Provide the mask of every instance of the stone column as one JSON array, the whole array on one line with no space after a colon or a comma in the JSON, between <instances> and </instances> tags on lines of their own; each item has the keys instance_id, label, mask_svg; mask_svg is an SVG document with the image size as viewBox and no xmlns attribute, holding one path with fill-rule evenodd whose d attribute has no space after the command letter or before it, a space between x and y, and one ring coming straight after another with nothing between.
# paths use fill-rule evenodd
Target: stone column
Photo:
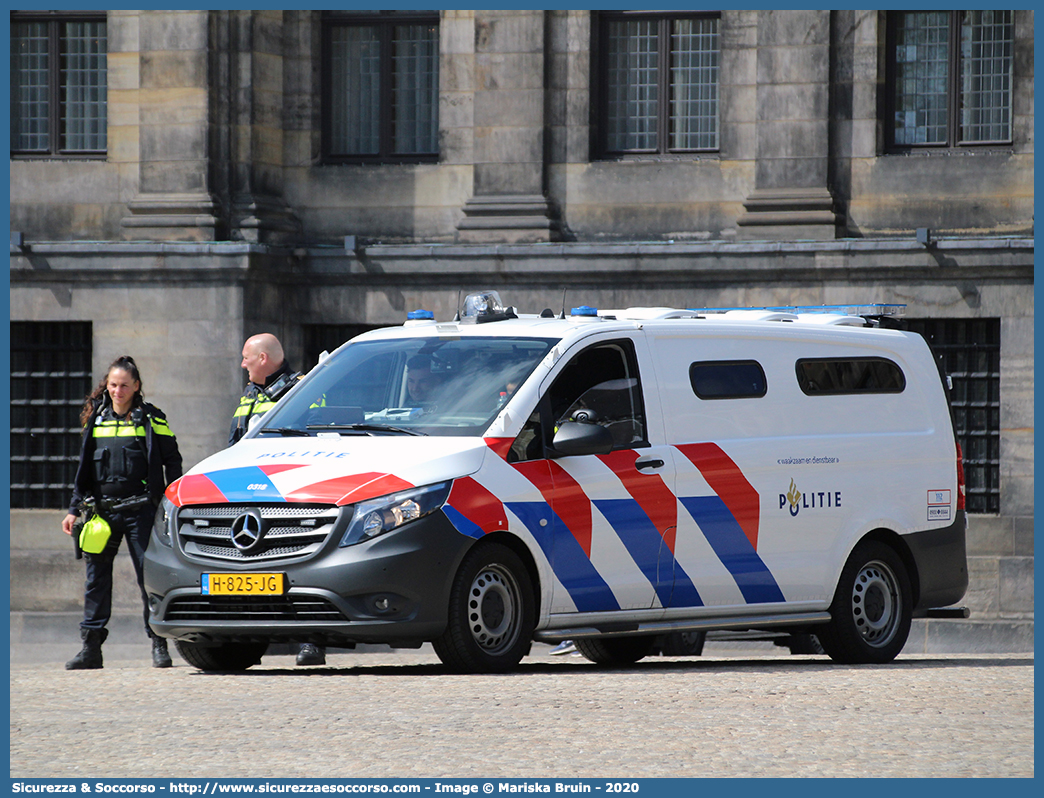
<instances>
[{"instance_id":1,"label":"stone column","mask_svg":"<svg viewBox=\"0 0 1044 798\"><path fill-rule=\"evenodd\" d=\"M744 203L745 213L738 219L739 237L749 239L835 239L839 220L829 186L830 11L758 11L757 39L756 138L755 188Z\"/></svg>"},{"instance_id":2,"label":"stone column","mask_svg":"<svg viewBox=\"0 0 1044 798\"><path fill-rule=\"evenodd\" d=\"M228 60L219 67L223 82L232 90L218 102L222 109L222 140L228 136L229 191L231 196L230 238L265 243L283 243L300 230L300 224L282 197L284 77L283 19L285 11L231 11L220 14L219 56Z\"/></svg>"},{"instance_id":3,"label":"stone column","mask_svg":"<svg viewBox=\"0 0 1044 798\"><path fill-rule=\"evenodd\" d=\"M465 218L457 225L461 242L491 243L542 242L556 239L559 227L546 196L546 63L546 12L538 10L475 11L474 172L473 196L464 205Z\"/></svg>"},{"instance_id":4,"label":"stone column","mask_svg":"<svg viewBox=\"0 0 1044 798\"><path fill-rule=\"evenodd\" d=\"M153 240L213 240L220 235L216 205L212 192L208 146L211 122L210 103L210 11L146 11L139 11L138 164L138 194L127 203L131 214L122 220L125 238Z\"/></svg>"}]
</instances>

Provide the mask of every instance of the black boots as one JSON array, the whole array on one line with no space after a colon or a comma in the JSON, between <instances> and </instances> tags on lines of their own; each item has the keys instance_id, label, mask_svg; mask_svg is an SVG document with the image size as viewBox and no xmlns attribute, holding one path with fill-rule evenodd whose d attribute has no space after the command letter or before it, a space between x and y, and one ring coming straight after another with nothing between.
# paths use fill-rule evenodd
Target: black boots
<instances>
[{"instance_id":1,"label":"black boots","mask_svg":"<svg viewBox=\"0 0 1044 798\"><path fill-rule=\"evenodd\" d=\"M168 668L172 666L172 660L168 652L167 639L160 637L152 637L152 666L155 668Z\"/></svg>"},{"instance_id":2,"label":"black boots","mask_svg":"<svg viewBox=\"0 0 1044 798\"><path fill-rule=\"evenodd\" d=\"M81 628L81 638L83 642L83 648L75 657L66 663L65 668L70 670L83 669L103 669L103 661L101 647L108 635L108 629L87 629Z\"/></svg>"},{"instance_id":3,"label":"black boots","mask_svg":"<svg viewBox=\"0 0 1044 798\"><path fill-rule=\"evenodd\" d=\"M326 661L325 654L325 647L316 645L309 643L301 644L296 660L297 666L324 665Z\"/></svg>"}]
</instances>

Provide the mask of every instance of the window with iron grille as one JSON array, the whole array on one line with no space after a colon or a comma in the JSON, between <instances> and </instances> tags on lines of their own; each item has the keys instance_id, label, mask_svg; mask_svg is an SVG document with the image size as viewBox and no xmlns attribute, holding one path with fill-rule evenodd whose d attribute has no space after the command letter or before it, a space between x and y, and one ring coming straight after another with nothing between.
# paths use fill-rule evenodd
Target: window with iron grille
<instances>
[{"instance_id":1,"label":"window with iron grille","mask_svg":"<svg viewBox=\"0 0 1044 798\"><path fill-rule=\"evenodd\" d=\"M1006 143L1012 140L1012 92L1014 55L1014 12L1005 10L987 11L895 11L889 15L888 63L888 90L891 144L896 148L943 147Z\"/></svg>"},{"instance_id":2,"label":"window with iron grille","mask_svg":"<svg viewBox=\"0 0 1044 798\"><path fill-rule=\"evenodd\" d=\"M319 356L323 351L332 352L338 347L350 339L365 332L387 325L355 324L305 324L303 328L304 354L303 371L308 371L317 364Z\"/></svg>"},{"instance_id":3,"label":"window with iron grille","mask_svg":"<svg viewBox=\"0 0 1044 798\"><path fill-rule=\"evenodd\" d=\"M11 322L11 478L10 495L12 508L66 508L69 502L80 450L81 432L79 417L86 395L91 392L92 322L16 322Z\"/></svg>"},{"instance_id":4,"label":"window with iron grille","mask_svg":"<svg viewBox=\"0 0 1044 798\"><path fill-rule=\"evenodd\" d=\"M377 12L327 12L323 18L323 149L327 160L334 162L412 162L435 161L438 156L439 13Z\"/></svg>"},{"instance_id":5,"label":"window with iron grille","mask_svg":"<svg viewBox=\"0 0 1044 798\"><path fill-rule=\"evenodd\" d=\"M599 16L598 61L598 101L596 108L597 148L605 156L682 153L713 151L719 148L719 74L720 52L718 15L621 13L604 12Z\"/></svg>"},{"instance_id":6,"label":"window with iron grille","mask_svg":"<svg viewBox=\"0 0 1044 798\"><path fill-rule=\"evenodd\" d=\"M107 147L107 25L104 13L40 12L11 12L11 73L10 84L11 154L16 157L48 156L103 157Z\"/></svg>"},{"instance_id":7,"label":"window with iron grille","mask_svg":"<svg viewBox=\"0 0 1044 798\"><path fill-rule=\"evenodd\" d=\"M966 485L966 508L970 513L998 513L1000 509L1000 319L909 319L908 328L923 335L929 343L952 382L950 400L958 439L962 447Z\"/></svg>"}]
</instances>

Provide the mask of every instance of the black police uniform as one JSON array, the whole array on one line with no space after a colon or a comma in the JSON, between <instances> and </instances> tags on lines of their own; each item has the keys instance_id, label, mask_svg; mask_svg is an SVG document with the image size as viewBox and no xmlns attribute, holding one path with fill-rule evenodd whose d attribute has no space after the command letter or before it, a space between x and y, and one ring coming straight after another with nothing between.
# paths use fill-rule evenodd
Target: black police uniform
<instances>
[{"instance_id":1,"label":"black police uniform","mask_svg":"<svg viewBox=\"0 0 1044 798\"><path fill-rule=\"evenodd\" d=\"M144 606L144 626L149 637L155 637L148 625L148 602L143 583L143 557L148 544L156 508L167 485L182 475L182 459L174 436L162 411L150 404L142 402L136 405L124 416L117 416L107 395L97 403L84 430L70 513L79 515L79 504L87 495L114 501L147 494L151 500L141 508L103 513L112 530L110 539L101 554L84 553L86 564L86 582L82 630L102 630L111 617L113 563L121 541L126 539Z\"/></svg>"},{"instance_id":2,"label":"black police uniform","mask_svg":"<svg viewBox=\"0 0 1044 798\"><path fill-rule=\"evenodd\" d=\"M249 382L234 413L230 427L229 442L230 446L239 441L248 430L251 418L263 415L275 406L276 400L272 398L264 391L285 377L290 383L301 376L292 372L285 358L280 368L266 379L263 386L253 382Z\"/></svg>"}]
</instances>

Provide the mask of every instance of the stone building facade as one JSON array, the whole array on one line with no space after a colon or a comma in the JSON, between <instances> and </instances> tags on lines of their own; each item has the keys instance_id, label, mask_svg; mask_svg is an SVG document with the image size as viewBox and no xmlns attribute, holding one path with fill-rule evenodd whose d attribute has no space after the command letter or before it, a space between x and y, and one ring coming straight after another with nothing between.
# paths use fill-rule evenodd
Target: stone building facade
<instances>
[{"instance_id":1,"label":"stone building facade","mask_svg":"<svg viewBox=\"0 0 1044 798\"><path fill-rule=\"evenodd\" d=\"M444 11L408 16L385 12L117 10L93 19L91 46L103 52L102 120L90 151L70 150L56 132L75 111L52 110L52 143L13 137L11 161L12 501L15 513L57 507L68 452L56 441L76 438L67 416L113 358L127 351L140 362L149 397L168 412L189 466L224 445L229 417L244 380L238 353L245 337L265 329L280 335L296 368L310 366L317 352L368 326L399 323L418 306L451 318L462 291L493 287L522 312L567 305L688 307L895 302L948 353L966 388L961 409L974 452L977 508L970 541L973 617L1008 625L1011 636L1032 637L1033 493L1033 12L944 12L924 18L883 11L725 11L708 14L520 10ZM13 46L63 38L68 15L12 13ZM951 110L935 127L903 103L922 95L940 74ZM374 68L397 89L359 89L353 70L372 54L370 37L404 59L373 56ZM382 113L372 150L353 144L360 97ZM949 43L935 74L916 73L929 51L937 27ZM685 71L701 90L684 110L668 64ZM63 373L65 391L41 397L38 373ZM989 105L993 129L972 128L964 108ZM68 410L43 421L32 414L43 398ZM407 112L418 144L397 151ZM642 83L646 67L658 75L660 94ZM679 133L686 113L699 132ZM69 362L70 340L83 362Z\"/></svg>"}]
</instances>

